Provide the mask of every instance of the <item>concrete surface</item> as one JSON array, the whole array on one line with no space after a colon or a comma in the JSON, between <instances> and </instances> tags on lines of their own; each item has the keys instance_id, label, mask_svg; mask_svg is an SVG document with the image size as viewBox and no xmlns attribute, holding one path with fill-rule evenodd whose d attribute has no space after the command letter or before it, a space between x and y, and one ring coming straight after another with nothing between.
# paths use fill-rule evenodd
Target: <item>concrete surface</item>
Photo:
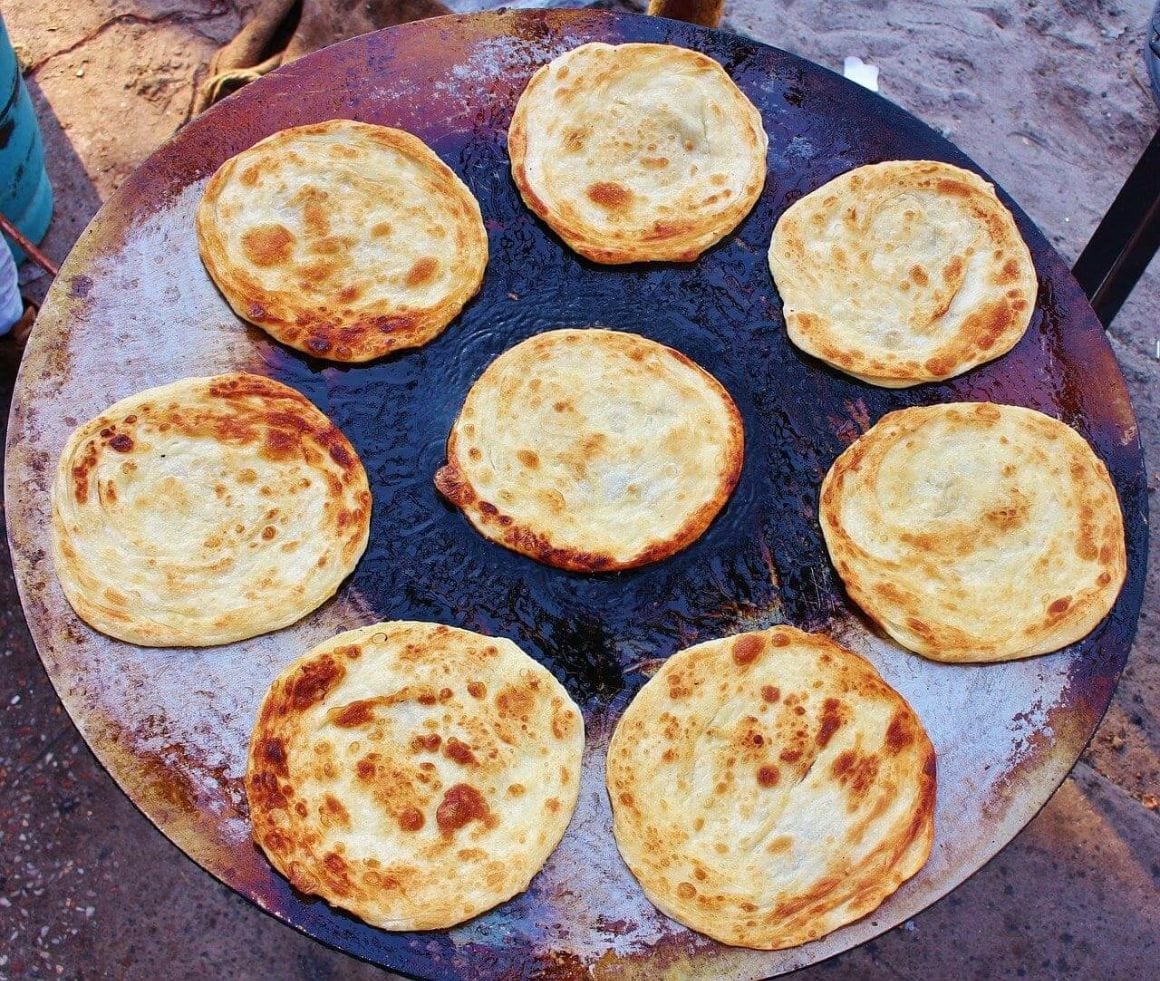
<instances>
[{"instance_id":1,"label":"concrete surface","mask_svg":"<svg viewBox=\"0 0 1160 981\"><path fill-rule=\"evenodd\" d=\"M96 764L64 714L30 644L5 555L0 566L0 977L231 978L357 978L383 975L279 925L209 878L157 833ZM946 133L1006 187L1069 259L1077 254L1160 121L1149 92L1140 49L1152 0L1013 0L832 3L825 0L734 0L727 6L732 26L838 70L847 54L879 65L882 93ZM1139 637L1107 717L1080 764L1046 808L1004 852L960 889L905 926L799 976L805 978L1155 978L1160 947L1160 606L1156 587L1160 550L1154 542ZM3 15L24 62L43 131L59 207L45 248L61 259L100 203L148 153L187 118L195 84L214 49L235 31L250 4L223 0L7 0ZM1160 265L1155 263L1111 328L1112 343L1129 380L1151 469L1160 468L1160 319ZM0 349L0 409L6 411L12 383L12 352ZM25 291L43 294L47 281L32 274Z\"/></svg>"}]
</instances>

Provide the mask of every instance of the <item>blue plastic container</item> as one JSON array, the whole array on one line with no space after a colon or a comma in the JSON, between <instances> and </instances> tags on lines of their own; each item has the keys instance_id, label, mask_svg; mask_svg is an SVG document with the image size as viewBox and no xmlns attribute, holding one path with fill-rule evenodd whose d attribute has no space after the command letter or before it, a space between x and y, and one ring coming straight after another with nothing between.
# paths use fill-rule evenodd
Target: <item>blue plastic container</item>
<instances>
[{"instance_id":1,"label":"blue plastic container","mask_svg":"<svg viewBox=\"0 0 1160 981\"><path fill-rule=\"evenodd\" d=\"M0 211L34 243L39 243L47 231L52 216L53 198L51 188L44 165L43 147L37 120L3 21L0 16L0 142ZM18 265L25 257L21 249L5 237Z\"/></svg>"}]
</instances>

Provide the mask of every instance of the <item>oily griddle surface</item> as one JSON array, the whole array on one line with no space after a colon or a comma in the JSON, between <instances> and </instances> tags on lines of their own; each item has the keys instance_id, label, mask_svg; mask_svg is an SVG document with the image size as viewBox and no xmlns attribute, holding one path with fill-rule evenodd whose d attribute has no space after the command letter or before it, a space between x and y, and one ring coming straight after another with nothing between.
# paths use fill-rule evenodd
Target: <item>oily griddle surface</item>
<instances>
[{"instance_id":1,"label":"oily griddle surface","mask_svg":"<svg viewBox=\"0 0 1160 981\"><path fill-rule=\"evenodd\" d=\"M423 976L568 977L592 970L648 977L667 967L691 976L749 978L779 973L846 949L917 913L978 868L1032 817L1075 761L1104 711L1129 649L1141 601L1147 539L1142 454L1124 384L1099 324L1063 263L1018 208L1014 210L1035 260L1042 288L1030 329L1012 353L955 381L900 391L879 389L833 372L789 345L765 257L773 225L788 204L853 166L895 158L934 158L978 169L949 143L896 107L819 67L747 39L664 20L591 11L485 13L421 22L342 42L255 83L192 123L141 167L82 235L43 309L18 382L9 434L7 503L11 545L27 617L47 668L76 724L117 781L161 830L208 870L267 910L323 941L385 966ZM603 780L603 751L619 713L661 658L698 641L779 622L828 632L870 658L923 718L939 753L938 837L925 870L869 917L803 948L771 953L730 949L685 930L650 907L615 853ZM288 887L251 843L242 788L246 743L263 692L282 666L339 629L395 618L433 620L511 638L556 674L586 711L588 746L580 805L564 842L526 894L454 930L407 934L381 932ZM368 554L336 600L290 629L238 644L203 650L144 650L103 638L74 617L54 579L49 554L48 493L57 456L72 428L119 397L178 378L230 370L262 372L300 389L343 429L363 457L375 496ZM930 664L875 635L848 600L827 558L816 517L818 486L834 457L883 414L901 406L973 399L1027 405L1061 418L1084 434L1109 466L1126 515L1129 579L1111 616L1083 642L1048 658L983 667ZM594 325L632 331L675 347L717 376L745 417L747 459L735 494L703 539L668 561L623 574L581 575L550 569L486 541L433 490L450 426L471 384L496 355L543 329ZM191 219L205 180L224 160L280 128L344 116L408 129L427 141L479 197L492 254L482 291L442 336L422 349L363 366L333 366L290 351L235 318L200 266ZM530 73L560 52L588 40L672 42L717 58L762 112L770 143L766 191L739 229L691 265L600 267L576 257L522 205L510 176L505 129Z\"/></svg>"}]
</instances>

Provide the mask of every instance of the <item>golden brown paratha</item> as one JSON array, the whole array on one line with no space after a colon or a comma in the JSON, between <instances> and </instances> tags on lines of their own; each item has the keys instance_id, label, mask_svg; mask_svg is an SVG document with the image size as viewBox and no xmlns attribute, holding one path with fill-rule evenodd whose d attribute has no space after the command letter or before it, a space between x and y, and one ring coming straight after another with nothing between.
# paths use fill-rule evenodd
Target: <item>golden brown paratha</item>
<instances>
[{"instance_id":1,"label":"golden brown paratha","mask_svg":"<svg viewBox=\"0 0 1160 981\"><path fill-rule=\"evenodd\" d=\"M820 522L832 559L852 599L892 637L911 650L940 661L1001 661L1054 651L1086 636L1110 610L1126 577L1126 548L1121 510L1106 468L1084 439L1064 423L1030 409L987 403L959 403L906 409L886 415L837 459L822 484Z\"/></svg>"},{"instance_id":2,"label":"golden brown paratha","mask_svg":"<svg viewBox=\"0 0 1160 981\"><path fill-rule=\"evenodd\" d=\"M614 46L597 42L580 45L538 70L519 100L508 135L513 177L526 204L579 254L602 264L657 260L691 261L735 228L750 211L765 185L767 140L760 114L716 61L700 53L669 45L633 43Z\"/></svg>"},{"instance_id":3,"label":"golden brown paratha","mask_svg":"<svg viewBox=\"0 0 1160 981\"><path fill-rule=\"evenodd\" d=\"M949 378L1005 354L1020 340L1029 324L1036 298L1037 281L1032 259L1013 218L987 182L969 171L935 161L892 161L853 169L800 199L782 215L774 231L769 254L770 267L782 301L790 340L804 351L849 374L878 386L900 387Z\"/></svg>"},{"instance_id":4,"label":"golden brown paratha","mask_svg":"<svg viewBox=\"0 0 1160 981\"><path fill-rule=\"evenodd\" d=\"M436 929L457 924L525 890L563 835L577 802L584 735L581 713L554 677L510 641L429 623L393 622L372 625L338 635L287 667L274 682L264 700L251 742L246 787L255 838L276 868L304 893L318 895L375 926L390 930Z\"/></svg>"},{"instance_id":5,"label":"golden brown paratha","mask_svg":"<svg viewBox=\"0 0 1160 981\"><path fill-rule=\"evenodd\" d=\"M916 715L868 662L820 635L779 627L703 643L673 655L635 697L618 724L608 750L607 781L619 850L650 901L669 917L726 944L777 950L813 940L872 911L925 863L934 837L935 753Z\"/></svg>"},{"instance_id":6,"label":"golden brown paratha","mask_svg":"<svg viewBox=\"0 0 1160 981\"><path fill-rule=\"evenodd\" d=\"M123 399L74 431L61 455L53 488L52 519L55 567L66 596L78 615L92 626L119 639L147 646L207 646L246 638L293 623L331 597L362 556L369 532L371 497L363 465L345 436L300 393L268 378L240 373L183 380Z\"/></svg>"},{"instance_id":7,"label":"golden brown paratha","mask_svg":"<svg viewBox=\"0 0 1160 981\"><path fill-rule=\"evenodd\" d=\"M472 387L448 440L448 463L436 475L436 486L489 539L551 565L579 571L609 571L657 561L685 548L703 534L730 496L740 474L744 440L741 418L729 394L712 376L677 351L634 334L593 328L551 330L520 343L495 360Z\"/></svg>"},{"instance_id":8,"label":"golden brown paratha","mask_svg":"<svg viewBox=\"0 0 1160 981\"><path fill-rule=\"evenodd\" d=\"M339 119L280 131L225 162L209 182L196 216L201 255L211 277L237 314L293 348L318 357L345 362L363 362L401 349L421 346L440 334L481 286L489 249L478 203L463 182L418 138L401 130Z\"/></svg>"}]
</instances>

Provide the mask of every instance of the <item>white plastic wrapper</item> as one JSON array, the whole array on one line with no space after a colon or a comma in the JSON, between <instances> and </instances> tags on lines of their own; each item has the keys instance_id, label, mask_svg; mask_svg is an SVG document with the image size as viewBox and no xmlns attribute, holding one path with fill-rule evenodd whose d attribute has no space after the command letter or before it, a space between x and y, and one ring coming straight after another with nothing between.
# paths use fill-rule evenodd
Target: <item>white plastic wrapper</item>
<instances>
[{"instance_id":1,"label":"white plastic wrapper","mask_svg":"<svg viewBox=\"0 0 1160 981\"><path fill-rule=\"evenodd\" d=\"M847 78L875 93L879 91L878 82L879 68L872 64L863 62L861 58L854 56L847 56L844 61L843 75Z\"/></svg>"},{"instance_id":2,"label":"white plastic wrapper","mask_svg":"<svg viewBox=\"0 0 1160 981\"><path fill-rule=\"evenodd\" d=\"M8 333L23 314L23 302L19 292L17 271L10 251L6 244L0 241L0 335Z\"/></svg>"}]
</instances>

